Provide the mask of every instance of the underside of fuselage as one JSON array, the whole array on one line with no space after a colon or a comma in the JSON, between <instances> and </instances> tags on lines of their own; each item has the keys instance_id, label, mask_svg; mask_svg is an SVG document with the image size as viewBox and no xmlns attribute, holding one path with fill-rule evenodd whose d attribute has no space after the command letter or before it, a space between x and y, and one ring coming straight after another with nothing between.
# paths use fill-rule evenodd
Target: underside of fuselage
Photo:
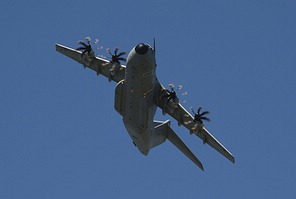
<instances>
[{"instance_id":1,"label":"underside of fuselage","mask_svg":"<svg viewBox=\"0 0 296 199\"><path fill-rule=\"evenodd\" d=\"M151 148L154 147L155 143L154 130L155 125L153 121L157 107L155 103L155 99L157 94L156 89L157 85L159 84L156 77L156 70L155 54L153 49L149 45L141 43L131 50L128 56L127 61L126 70L126 74L124 82L125 97L123 107L124 105L123 121L128 132L133 142L141 152L146 156Z\"/></svg>"}]
</instances>

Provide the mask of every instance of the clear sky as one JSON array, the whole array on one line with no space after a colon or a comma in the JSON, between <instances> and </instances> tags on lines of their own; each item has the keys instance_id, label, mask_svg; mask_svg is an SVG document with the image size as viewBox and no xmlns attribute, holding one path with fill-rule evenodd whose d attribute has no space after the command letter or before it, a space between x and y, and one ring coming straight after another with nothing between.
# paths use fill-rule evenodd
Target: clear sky
<instances>
[{"instance_id":1,"label":"clear sky","mask_svg":"<svg viewBox=\"0 0 296 199\"><path fill-rule=\"evenodd\" d=\"M1 0L0 7L1 66L0 71L0 198L7 199L28 198L32 199L97 198L229 198L296 198L295 117L296 107L296 38L296 2L291 0L241 1L234 0L224 1L217 0L171 1L105 1L101 0L87 1L75 0L25 1ZM205 168L205 173L192 163L168 141L152 150L146 158L134 146L125 129L121 119L114 109L114 92L115 84L76 63L56 52L54 44L59 43L76 48L77 41L87 36L98 39L105 48L96 52L107 55L104 49L118 47L128 52L140 42L152 43L155 36L157 48L157 72L160 82L167 87L169 83L182 84L187 92L185 108L201 106L211 112L211 122L206 124L207 129L234 154L237 162L233 164L195 136L191 136L184 127L179 127L172 121L174 129L202 162ZM158 120L173 119L158 112L156 116Z\"/></svg>"}]
</instances>

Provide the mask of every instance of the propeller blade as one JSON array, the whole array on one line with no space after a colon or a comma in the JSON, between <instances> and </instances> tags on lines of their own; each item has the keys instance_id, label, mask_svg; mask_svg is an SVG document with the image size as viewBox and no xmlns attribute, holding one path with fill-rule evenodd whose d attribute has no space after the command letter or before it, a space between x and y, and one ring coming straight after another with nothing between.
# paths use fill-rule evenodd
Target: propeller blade
<instances>
[{"instance_id":1,"label":"propeller blade","mask_svg":"<svg viewBox=\"0 0 296 199\"><path fill-rule=\"evenodd\" d=\"M210 119L207 117L202 117L199 119L203 120L207 120L206 121L210 122Z\"/></svg>"},{"instance_id":2,"label":"propeller blade","mask_svg":"<svg viewBox=\"0 0 296 199\"><path fill-rule=\"evenodd\" d=\"M79 47L77 48L75 49L77 50L85 50L85 47Z\"/></svg>"},{"instance_id":3,"label":"propeller blade","mask_svg":"<svg viewBox=\"0 0 296 199\"><path fill-rule=\"evenodd\" d=\"M200 116L201 116L211 113L209 111L205 111L201 113Z\"/></svg>"},{"instance_id":4,"label":"propeller blade","mask_svg":"<svg viewBox=\"0 0 296 199\"><path fill-rule=\"evenodd\" d=\"M125 54L126 54L126 52L122 52L118 54L117 57L119 57Z\"/></svg>"},{"instance_id":5,"label":"propeller blade","mask_svg":"<svg viewBox=\"0 0 296 199\"><path fill-rule=\"evenodd\" d=\"M79 44L85 46L83 47L87 47L87 46L83 41L79 41Z\"/></svg>"},{"instance_id":6,"label":"propeller blade","mask_svg":"<svg viewBox=\"0 0 296 199\"><path fill-rule=\"evenodd\" d=\"M200 115L200 110L201 112L202 107L200 106L197 111L197 114Z\"/></svg>"},{"instance_id":7,"label":"propeller blade","mask_svg":"<svg viewBox=\"0 0 296 199\"><path fill-rule=\"evenodd\" d=\"M118 60L125 61L126 61L126 58L118 58Z\"/></svg>"},{"instance_id":8,"label":"propeller blade","mask_svg":"<svg viewBox=\"0 0 296 199\"><path fill-rule=\"evenodd\" d=\"M114 55L116 56L119 49L117 48L115 48Z\"/></svg>"}]
</instances>

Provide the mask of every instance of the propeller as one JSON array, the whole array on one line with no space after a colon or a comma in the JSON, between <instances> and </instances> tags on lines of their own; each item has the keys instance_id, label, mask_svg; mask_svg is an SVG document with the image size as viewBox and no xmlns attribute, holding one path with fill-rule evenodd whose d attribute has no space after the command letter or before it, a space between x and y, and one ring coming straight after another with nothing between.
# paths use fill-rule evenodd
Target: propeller
<instances>
[{"instance_id":1,"label":"propeller","mask_svg":"<svg viewBox=\"0 0 296 199\"><path fill-rule=\"evenodd\" d=\"M111 64L111 68L109 69L111 77L115 75L118 70L122 70L123 68L122 69L120 61L126 61L126 58L121 57L127 53L123 51L123 52L118 53L119 48L115 48L114 53L111 53L110 49L108 48L107 47L107 52L111 55L111 59L109 63L105 63L107 64ZM109 83L111 80L111 78L109 78Z\"/></svg>"},{"instance_id":2,"label":"propeller","mask_svg":"<svg viewBox=\"0 0 296 199\"><path fill-rule=\"evenodd\" d=\"M203 124L203 120L210 122L210 119L207 117L204 116L208 114L211 112L207 111L201 112L202 107L200 106L197 111L197 113L194 111L192 107L190 108L194 115L194 121L198 122L202 124Z\"/></svg>"},{"instance_id":3,"label":"propeller","mask_svg":"<svg viewBox=\"0 0 296 199\"><path fill-rule=\"evenodd\" d=\"M126 52L122 52L118 53L119 48L115 48L113 55L108 47L107 52L111 55L111 59L110 63L115 64L119 64L120 66L120 61L126 61L126 58L120 57L125 54L126 54Z\"/></svg>"},{"instance_id":4,"label":"propeller","mask_svg":"<svg viewBox=\"0 0 296 199\"><path fill-rule=\"evenodd\" d=\"M174 88L174 85L173 84L169 84L169 86L171 89L171 91L167 90L168 92L168 96L167 94L168 100L168 101L171 100L176 103L180 102L179 101L179 97L178 99L177 94Z\"/></svg>"},{"instance_id":5,"label":"propeller","mask_svg":"<svg viewBox=\"0 0 296 199\"><path fill-rule=\"evenodd\" d=\"M90 37L86 37L85 40L86 40L86 44L85 42L80 40L80 41L77 42L81 45L81 46L75 49L83 52L82 53L81 55L83 56L86 52L87 53L90 55L93 51L90 43L91 39ZM98 40L96 40L95 42L96 44Z\"/></svg>"},{"instance_id":6,"label":"propeller","mask_svg":"<svg viewBox=\"0 0 296 199\"><path fill-rule=\"evenodd\" d=\"M175 88L173 84L169 84L169 86L171 89L172 90L167 90L166 88L167 94L164 96L162 97L167 97L167 102L171 100L175 103L179 103L179 99L177 95L177 92L181 90L183 88L182 85L179 85L177 89L175 91ZM180 95L187 95L187 92L185 92ZM182 102L185 102L185 100L182 100Z\"/></svg>"}]
</instances>

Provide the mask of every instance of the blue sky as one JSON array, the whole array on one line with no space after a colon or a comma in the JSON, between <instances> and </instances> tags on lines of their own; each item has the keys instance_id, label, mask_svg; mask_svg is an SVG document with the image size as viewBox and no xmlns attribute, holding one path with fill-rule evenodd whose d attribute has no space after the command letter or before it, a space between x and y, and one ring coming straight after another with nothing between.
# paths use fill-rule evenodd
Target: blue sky
<instances>
[{"instance_id":1,"label":"blue sky","mask_svg":"<svg viewBox=\"0 0 296 199\"><path fill-rule=\"evenodd\" d=\"M292 198L296 196L295 186L296 180L295 137L296 61L295 55L296 39L295 13L296 1L168 1L97 1L9 1L5 0L0 2L1 36L0 99L0 198L10 199L19 198L144 198ZM211 112L211 122L207 124L208 130L236 156L236 164L231 163L197 138L173 121L173 128L204 164L205 172L201 171L171 144L167 142L151 150L146 158L133 145L113 105L115 84L87 69L56 52L53 44L60 43L75 48L78 40L86 37L99 38L104 49L117 47L128 52L139 42L152 43L155 36L157 48L158 79L166 86L170 83L181 84L188 93L184 107L202 106ZM163 116L158 112L155 119L161 120L172 119L168 116ZM98 50L100 54L106 54L105 50Z\"/></svg>"}]
</instances>

